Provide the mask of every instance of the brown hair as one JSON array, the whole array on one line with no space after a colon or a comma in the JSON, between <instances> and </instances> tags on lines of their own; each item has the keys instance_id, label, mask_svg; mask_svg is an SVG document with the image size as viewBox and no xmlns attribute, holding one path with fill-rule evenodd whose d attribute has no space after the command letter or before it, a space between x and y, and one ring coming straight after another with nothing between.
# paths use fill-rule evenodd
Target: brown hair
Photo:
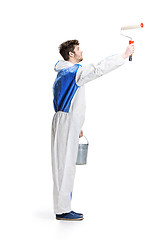
<instances>
[{"instance_id":1,"label":"brown hair","mask_svg":"<svg viewBox=\"0 0 160 240\"><path fill-rule=\"evenodd\" d=\"M74 54L74 51L75 45L79 45L79 41L75 39L76 40L69 40L65 42L62 43L59 47L59 52L64 59L64 60L68 61L66 60L69 60L69 52L73 52Z\"/></svg>"}]
</instances>

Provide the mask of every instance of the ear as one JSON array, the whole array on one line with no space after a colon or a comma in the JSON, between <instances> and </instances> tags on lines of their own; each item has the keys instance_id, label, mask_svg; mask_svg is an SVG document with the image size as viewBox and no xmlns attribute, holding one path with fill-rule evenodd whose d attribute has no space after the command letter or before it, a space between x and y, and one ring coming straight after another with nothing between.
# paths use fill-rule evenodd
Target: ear
<instances>
[{"instance_id":1,"label":"ear","mask_svg":"<svg viewBox=\"0 0 160 240\"><path fill-rule=\"evenodd\" d=\"M74 53L70 51L69 53L69 57L74 57Z\"/></svg>"}]
</instances>

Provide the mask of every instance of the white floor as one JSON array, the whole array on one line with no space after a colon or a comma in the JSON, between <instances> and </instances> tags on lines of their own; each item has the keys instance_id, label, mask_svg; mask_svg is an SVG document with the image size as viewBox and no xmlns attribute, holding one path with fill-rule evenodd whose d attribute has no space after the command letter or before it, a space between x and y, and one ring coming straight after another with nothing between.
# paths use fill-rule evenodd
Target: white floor
<instances>
[{"instance_id":1,"label":"white floor","mask_svg":"<svg viewBox=\"0 0 160 240\"><path fill-rule=\"evenodd\" d=\"M139 169L136 168L137 160L133 166L130 160L128 163L121 159L121 163L113 159L107 163L97 165L96 158L98 155L90 145L90 153L88 157L88 164L85 166L78 166L77 169L72 204L73 210L84 213L84 220L79 222L75 222L57 221L53 213L52 196L52 180L50 164L40 159L38 169L35 163L28 162L25 166L21 165L21 171L13 172L11 167L8 171L9 174L6 178L5 189L1 188L1 209L0 213L1 221L1 229L0 233L3 237L3 240L14 239L21 240L36 239L40 240L43 239L51 240L55 239L59 240L64 239L86 239L94 237L97 238L115 240L119 239L126 240L151 240L149 239L160 240L159 226L160 222L159 187L159 176L158 171L154 167L155 161L152 162L153 167L149 167L149 164L146 159L146 165L139 164ZM22 173L22 169L27 170Z\"/></svg>"}]
</instances>

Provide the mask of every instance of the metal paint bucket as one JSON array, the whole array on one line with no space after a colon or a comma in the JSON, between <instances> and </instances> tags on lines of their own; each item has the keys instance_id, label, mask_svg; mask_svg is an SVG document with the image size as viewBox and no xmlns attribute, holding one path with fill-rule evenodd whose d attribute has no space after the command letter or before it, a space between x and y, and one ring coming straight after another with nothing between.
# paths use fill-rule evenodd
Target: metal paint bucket
<instances>
[{"instance_id":1,"label":"metal paint bucket","mask_svg":"<svg viewBox=\"0 0 160 240\"><path fill-rule=\"evenodd\" d=\"M86 140L87 143L79 143L78 149L78 153L76 163L76 165L82 165L87 164L87 159L88 149L89 143L86 137L84 136L83 136Z\"/></svg>"}]
</instances>

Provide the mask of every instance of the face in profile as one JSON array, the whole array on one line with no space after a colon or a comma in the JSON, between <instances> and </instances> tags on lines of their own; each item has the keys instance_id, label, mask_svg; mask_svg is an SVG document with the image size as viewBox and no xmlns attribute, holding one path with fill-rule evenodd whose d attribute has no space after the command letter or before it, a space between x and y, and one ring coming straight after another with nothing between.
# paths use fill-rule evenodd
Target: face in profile
<instances>
[{"instance_id":1,"label":"face in profile","mask_svg":"<svg viewBox=\"0 0 160 240\"><path fill-rule=\"evenodd\" d=\"M79 45L76 45L74 49L74 57L77 62L81 62L83 60L83 56L82 55L83 51L81 51Z\"/></svg>"}]
</instances>

